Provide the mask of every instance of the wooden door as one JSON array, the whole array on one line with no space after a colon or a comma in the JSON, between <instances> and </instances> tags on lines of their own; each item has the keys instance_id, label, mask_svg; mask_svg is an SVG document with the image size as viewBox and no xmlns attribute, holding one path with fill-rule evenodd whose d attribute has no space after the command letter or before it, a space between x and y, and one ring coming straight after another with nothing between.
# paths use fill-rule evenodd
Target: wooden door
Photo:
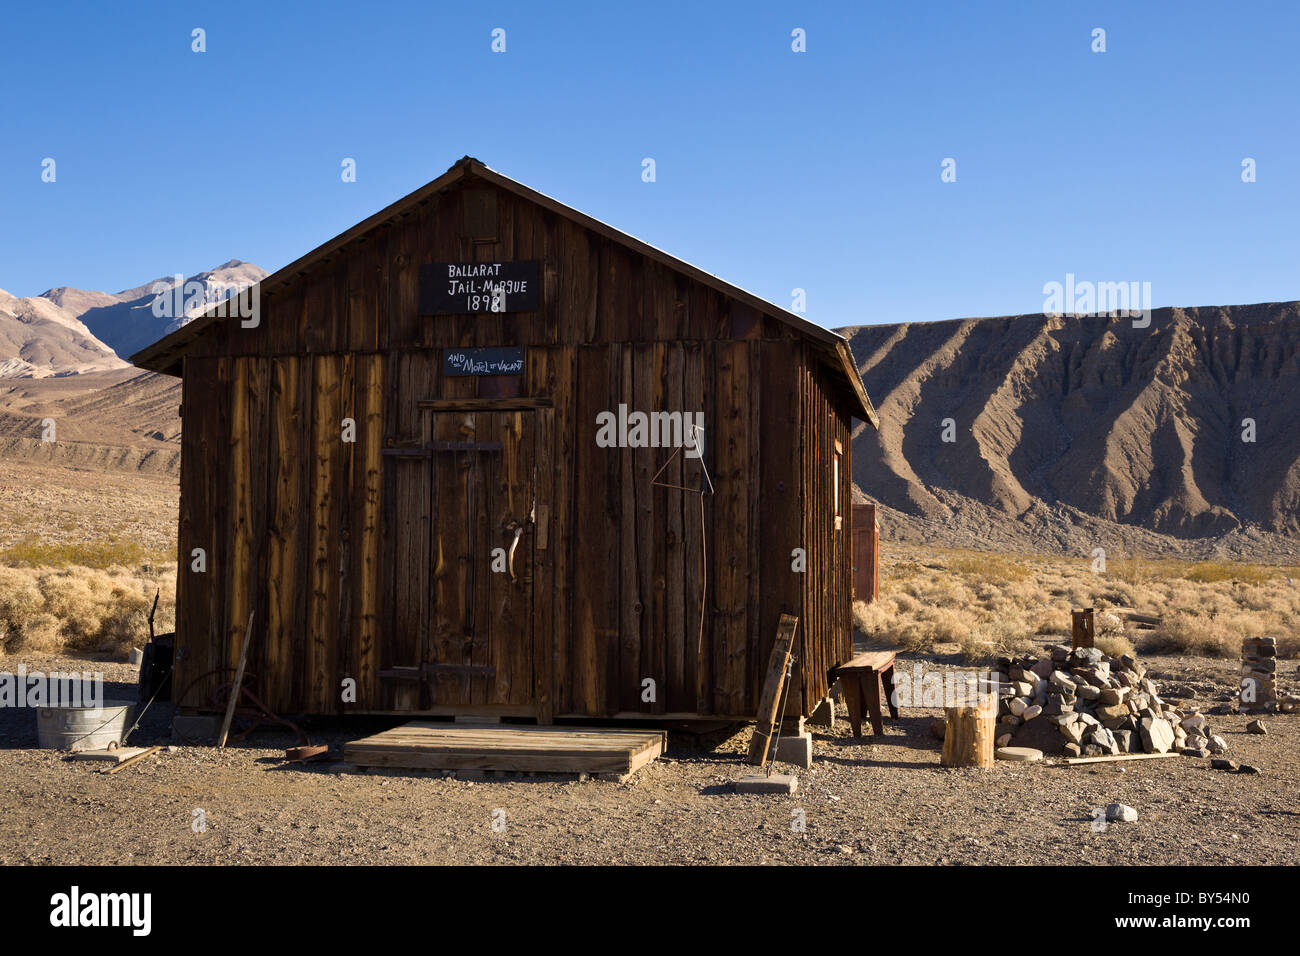
<instances>
[{"instance_id":1,"label":"wooden door","mask_svg":"<svg viewBox=\"0 0 1300 956\"><path fill-rule=\"evenodd\" d=\"M430 453L431 481L428 633L422 662L433 709L533 710L532 605L536 430L533 411L437 411L426 412L426 446Z\"/></svg>"}]
</instances>

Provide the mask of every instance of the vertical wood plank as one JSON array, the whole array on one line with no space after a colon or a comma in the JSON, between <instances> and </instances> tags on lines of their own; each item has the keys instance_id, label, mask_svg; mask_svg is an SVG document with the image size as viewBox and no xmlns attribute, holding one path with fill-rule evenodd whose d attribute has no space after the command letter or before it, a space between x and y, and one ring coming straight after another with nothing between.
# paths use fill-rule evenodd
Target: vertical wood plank
<instances>
[{"instance_id":1,"label":"vertical wood plank","mask_svg":"<svg viewBox=\"0 0 1300 956\"><path fill-rule=\"evenodd\" d=\"M619 393L610 389L618 374L610 349L597 346L578 349L576 404L575 481L574 513L570 524L575 538L572 558L573 596L572 644L569 659L572 712L596 716L606 713L618 688L617 669L611 676L609 664L617 664L617 653L610 653L618 637L619 554L618 549L618 450L598 447L595 442L597 413L608 410L608 397Z\"/></svg>"},{"instance_id":2,"label":"vertical wood plank","mask_svg":"<svg viewBox=\"0 0 1300 956\"><path fill-rule=\"evenodd\" d=\"M268 608L266 618L266 650L263 683L268 706L287 709L294 706L292 672L298 664L293 657L293 633L302 626L303 616L300 612L300 596L305 593L303 570L298 564L299 542L306 530L303 492L308 458L302 440L304 427L299 378L303 360L291 356L272 359L270 406L272 420L269 474L270 518L268 533Z\"/></svg>"},{"instance_id":3,"label":"vertical wood plank","mask_svg":"<svg viewBox=\"0 0 1300 956\"><path fill-rule=\"evenodd\" d=\"M647 530L641 526L637 500L638 489L636 479L635 454L632 448L621 447L606 451L618 461L620 486L619 547L621 604L619 626L616 704L610 704L613 710L638 710L640 703L639 685L642 676L641 653L645 602L649 598L641 592L639 561L641 549L639 539ZM640 377L636 349L630 345L613 346L622 366L622 389L615 394L619 402L627 406L629 414L637 409L636 380Z\"/></svg>"},{"instance_id":4,"label":"vertical wood plank","mask_svg":"<svg viewBox=\"0 0 1300 956\"><path fill-rule=\"evenodd\" d=\"M709 550L711 523L716 493L685 497L683 505L683 530L686 607L686 682L694 701L691 711L701 715L714 714L713 673L712 660L714 587ZM683 485L706 489L705 466L715 461L715 431L711 404L706 398L705 368L712 364L706 348L701 343L691 343L684 349L683 408L702 415L705 423L703 456L699 459L682 458Z\"/></svg>"},{"instance_id":5,"label":"vertical wood plank","mask_svg":"<svg viewBox=\"0 0 1300 956\"><path fill-rule=\"evenodd\" d=\"M318 355L313 360L315 403L312 416L311 555L311 565L307 620L309 635L306 647L308 676L307 701L312 713L328 713L334 710L337 665L338 621L338 552L339 530L336 475L342 466L341 437L341 364L336 356Z\"/></svg>"},{"instance_id":6,"label":"vertical wood plank","mask_svg":"<svg viewBox=\"0 0 1300 956\"><path fill-rule=\"evenodd\" d=\"M748 374L748 352L745 343L719 342L716 346L714 372L718 403L716 437L712 445L715 456L714 482L717 488L713 562L717 615L714 643L715 712L733 716L744 715L747 678L747 617L748 583L746 574L748 505L748 450L746 394L750 382Z\"/></svg>"},{"instance_id":7,"label":"vertical wood plank","mask_svg":"<svg viewBox=\"0 0 1300 956\"><path fill-rule=\"evenodd\" d=\"M361 360L356 385L356 397L359 460L354 474L353 509L357 516L355 527L354 594L355 619L354 638L356 643L355 672L357 683L357 707L363 709L377 709L381 707L378 687L381 571L382 555L382 465L384 385L384 364L381 355L367 355Z\"/></svg>"},{"instance_id":8,"label":"vertical wood plank","mask_svg":"<svg viewBox=\"0 0 1300 956\"><path fill-rule=\"evenodd\" d=\"M551 677L555 714L575 711L571 663L575 647L575 594L573 570L578 536L575 523L575 497L579 488L577 442L577 407L580 402L575 390L579 382L577 367L578 349L565 347L554 351L551 393L555 398L555 439L553 473L552 521L549 535L553 578L553 607L554 621L550 640L552 647Z\"/></svg>"},{"instance_id":9,"label":"vertical wood plank","mask_svg":"<svg viewBox=\"0 0 1300 956\"><path fill-rule=\"evenodd\" d=\"M690 596L691 584L698 574L698 568L687 573L684 508L697 510L697 494L681 491L681 487L689 487L685 475L686 451L668 448L660 450L660 461L668 463L660 479L663 484L680 487L659 489L655 504L664 515L663 558L664 594L665 688L661 696L666 710L680 713L693 711L695 703L694 688L688 679L688 634L695 634L695 623L691 620L694 603ZM685 351L682 342L671 342L663 346L662 400L664 408L681 412L683 420L683 440L688 440L695 409L687 407L684 398ZM690 479L696 489L703 482L697 464Z\"/></svg>"},{"instance_id":10,"label":"vertical wood plank","mask_svg":"<svg viewBox=\"0 0 1300 956\"><path fill-rule=\"evenodd\" d=\"M532 534L534 577L532 590L533 600L533 696L537 709L538 722L544 725L552 723L554 712L554 635L555 605L554 556L561 543L553 531L553 515L557 500L554 492L555 416L552 407L538 410L534 466L536 511Z\"/></svg>"},{"instance_id":11,"label":"vertical wood plank","mask_svg":"<svg viewBox=\"0 0 1300 956\"><path fill-rule=\"evenodd\" d=\"M807 543L803 531L801 433L801 392L799 385L801 354L795 342L762 342L762 413L759 438L761 478L759 532L761 546L758 567L762 593L759 620L760 640L756 647L758 659L768 658L781 613L803 618L804 586L807 575L792 570L793 552Z\"/></svg>"}]
</instances>

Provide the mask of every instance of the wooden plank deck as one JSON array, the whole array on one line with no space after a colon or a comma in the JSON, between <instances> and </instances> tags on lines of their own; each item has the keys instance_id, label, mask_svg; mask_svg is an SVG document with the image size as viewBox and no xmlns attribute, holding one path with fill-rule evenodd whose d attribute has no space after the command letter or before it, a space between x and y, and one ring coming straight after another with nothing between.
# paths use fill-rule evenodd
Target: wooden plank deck
<instances>
[{"instance_id":1,"label":"wooden plank deck","mask_svg":"<svg viewBox=\"0 0 1300 956\"><path fill-rule=\"evenodd\" d=\"M667 744L664 731L519 725L481 725L412 721L394 728L344 745L344 761L359 766L418 769L465 769L519 772L592 773L631 774L662 754Z\"/></svg>"}]
</instances>

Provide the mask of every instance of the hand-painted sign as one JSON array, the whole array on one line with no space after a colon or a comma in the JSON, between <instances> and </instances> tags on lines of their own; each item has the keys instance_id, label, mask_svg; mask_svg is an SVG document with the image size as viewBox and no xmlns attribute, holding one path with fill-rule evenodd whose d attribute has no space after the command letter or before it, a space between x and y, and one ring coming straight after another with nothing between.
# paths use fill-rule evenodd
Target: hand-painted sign
<instances>
[{"instance_id":1,"label":"hand-painted sign","mask_svg":"<svg viewBox=\"0 0 1300 956\"><path fill-rule=\"evenodd\" d=\"M533 311L540 307L541 289L539 260L512 262L436 263L420 266L420 315Z\"/></svg>"},{"instance_id":2,"label":"hand-painted sign","mask_svg":"<svg viewBox=\"0 0 1300 956\"><path fill-rule=\"evenodd\" d=\"M495 348L444 349L443 366L443 375L448 376L474 376L517 375L522 374L524 363L524 349L520 347L499 347Z\"/></svg>"}]
</instances>

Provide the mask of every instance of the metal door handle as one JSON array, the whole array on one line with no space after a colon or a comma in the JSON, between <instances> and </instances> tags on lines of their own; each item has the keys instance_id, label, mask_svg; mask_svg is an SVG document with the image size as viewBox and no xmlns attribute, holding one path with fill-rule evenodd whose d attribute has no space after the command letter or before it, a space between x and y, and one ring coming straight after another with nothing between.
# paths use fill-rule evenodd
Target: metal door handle
<instances>
[{"instance_id":1,"label":"metal door handle","mask_svg":"<svg viewBox=\"0 0 1300 956\"><path fill-rule=\"evenodd\" d=\"M508 569L512 582L516 582L516 578L513 565L515 553L523 532L523 525L515 526L514 536L508 552Z\"/></svg>"}]
</instances>

